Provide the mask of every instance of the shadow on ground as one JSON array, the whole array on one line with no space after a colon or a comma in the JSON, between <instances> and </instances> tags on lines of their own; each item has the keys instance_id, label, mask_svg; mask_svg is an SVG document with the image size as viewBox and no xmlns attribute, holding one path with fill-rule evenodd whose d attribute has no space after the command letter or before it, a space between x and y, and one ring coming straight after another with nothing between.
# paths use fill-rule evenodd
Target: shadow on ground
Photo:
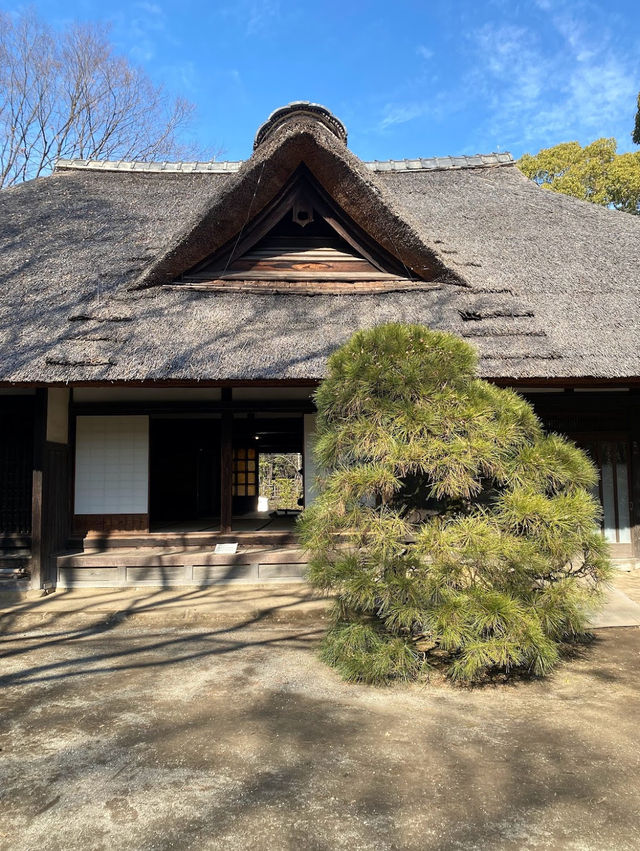
<instances>
[{"instance_id":1,"label":"shadow on ground","mask_svg":"<svg viewBox=\"0 0 640 851\"><path fill-rule=\"evenodd\" d=\"M637 847L638 730L640 726L640 629L606 630L551 679L466 690L434 685L377 689L345 685L315 658L322 629L315 624L275 623L272 617L248 617L229 628L131 628L126 619L69 630L51 614L37 631L19 635L16 622L2 642L0 662L0 743L2 747L0 847L8 849L218 848L403 849L629 849ZM190 600L196 591L175 594Z\"/></svg>"}]
</instances>

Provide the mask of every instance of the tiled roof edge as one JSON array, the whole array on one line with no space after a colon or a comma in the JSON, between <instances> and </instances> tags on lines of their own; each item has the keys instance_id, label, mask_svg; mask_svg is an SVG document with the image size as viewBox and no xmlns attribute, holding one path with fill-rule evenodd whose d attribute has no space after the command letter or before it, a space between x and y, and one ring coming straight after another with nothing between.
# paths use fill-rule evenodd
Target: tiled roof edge
<instances>
[{"instance_id":1,"label":"tiled roof edge","mask_svg":"<svg viewBox=\"0 0 640 851\"><path fill-rule=\"evenodd\" d=\"M507 152L499 153L495 153L471 155L453 156L381 161L365 162L365 166L374 172L403 171L442 170L477 168L514 164L514 160L511 154Z\"/></svg>"},{"instance_id":2,"label":"tiled roof edge","mask_svg":"<svg viewBox=\"0 0 640 851\"><path fill-rule=\"evenodd\" d=\"M109 171L157 173L233 173L239 170L244 161L180 162L143 162L70 159L58 159L54 171L74 169ZM509 152L486 154L380 161L364 162L365 167L374 172L406 172L481 168L513 164L514 160Z\"/></svg>"},{"instance_id":3,"label":"tiled roof edge","mask_svg":"<svg viewBox=\"0 0 640 851\"><path fill-rule=\"evenodd\" d=\"M230 162L226 161L199 162L154 162L120 161L87 160L81 159L57 159L54 170L78 169L108 171L164 173L168 172L177 173L226 173L237 172L243 163L243 161Z\"/></svg>"}]
</instances>

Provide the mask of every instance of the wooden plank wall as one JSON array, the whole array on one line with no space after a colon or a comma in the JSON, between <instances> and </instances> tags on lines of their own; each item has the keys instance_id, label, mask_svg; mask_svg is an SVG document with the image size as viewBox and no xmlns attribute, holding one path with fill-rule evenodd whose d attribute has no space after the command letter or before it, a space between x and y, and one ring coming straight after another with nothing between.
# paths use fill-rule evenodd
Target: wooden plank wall
<instances>
[{"instance_id":1,"label":"wooden plank wall","mask_svg":"<svg viewBox=\"0 0 640 851\"><path fill-rule=\"evenodd\" d=\"M87 534L103 534L107 535L132 532L149 532L149 513L139 514L122 514L73 514L73 535L83 536Z\"/></svg>"}]
</instances>

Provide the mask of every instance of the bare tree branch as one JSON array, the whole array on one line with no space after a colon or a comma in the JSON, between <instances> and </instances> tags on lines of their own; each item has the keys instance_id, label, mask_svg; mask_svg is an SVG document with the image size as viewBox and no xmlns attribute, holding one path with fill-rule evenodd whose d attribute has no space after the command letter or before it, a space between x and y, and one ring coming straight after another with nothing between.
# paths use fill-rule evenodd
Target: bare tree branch
<instances>
[{"instance_id":1,"label":"bare tree branch","mask_svg":"<svg viewBox=\"0 0 640 851\"><path fill-rule=\"evenodd\" d=\"M219 151L198 151L180 140L193 118L194 106L182 98L173 98L150 80L143 70L134 66L125 58L114 53L107 27L95 24L73 24L61 33L53 31L31 10L17 17L0 12L0 188L49 173L59 158L150 160L214 158Z\"/></svg>"}]
</instances>

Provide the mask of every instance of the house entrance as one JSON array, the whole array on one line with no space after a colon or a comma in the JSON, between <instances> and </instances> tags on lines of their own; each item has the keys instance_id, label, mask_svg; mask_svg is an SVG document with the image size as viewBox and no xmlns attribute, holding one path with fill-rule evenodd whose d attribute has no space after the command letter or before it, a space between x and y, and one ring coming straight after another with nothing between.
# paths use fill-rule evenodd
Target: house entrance
<instances>
[{"instance_id":1,"label":"house entrance","mask_svg":"<svg viewBox=\"0 0 640 851\"><path fill-rule=\"evenodd\" d=\"M247 528L280 530L293 529L296 515L302 510L303 494L302 482L303 424L303 416L250 416L234 418L233 441L233 527L238 530Z\"/></svg>"},{"instance_id":2,"label":"house entrance","mask_svg":"<svg viewBox=\"0 0 640 851\"><path fill-rule=\"evenodd\" d=\"M217 528L220 511L220 421L212 418L185 419L181 418L152 419L150 420L149 469L150 495L150 528L180 526L187 532L190 523L195 529Z\"/></svg>"},{"instance_id":3,"label":"house entrance","mask_svg":"<svg viewBox=\"0 0 640 851\"><path fill-rule=\"evenodd\" d=\"M198 532L219 531L221 527L221 507L223 488L228 487L231 494L232 530L242 532L293 529L296 514L302 509L303 493L302 453L303 453L303 415L291 416L236 414L232 421L232 448L230 477L225 479L221 464L222 431L220 418L151 418L149 426L149 486L150 530L157 532Z\"/></svg>"}]
</instances>

